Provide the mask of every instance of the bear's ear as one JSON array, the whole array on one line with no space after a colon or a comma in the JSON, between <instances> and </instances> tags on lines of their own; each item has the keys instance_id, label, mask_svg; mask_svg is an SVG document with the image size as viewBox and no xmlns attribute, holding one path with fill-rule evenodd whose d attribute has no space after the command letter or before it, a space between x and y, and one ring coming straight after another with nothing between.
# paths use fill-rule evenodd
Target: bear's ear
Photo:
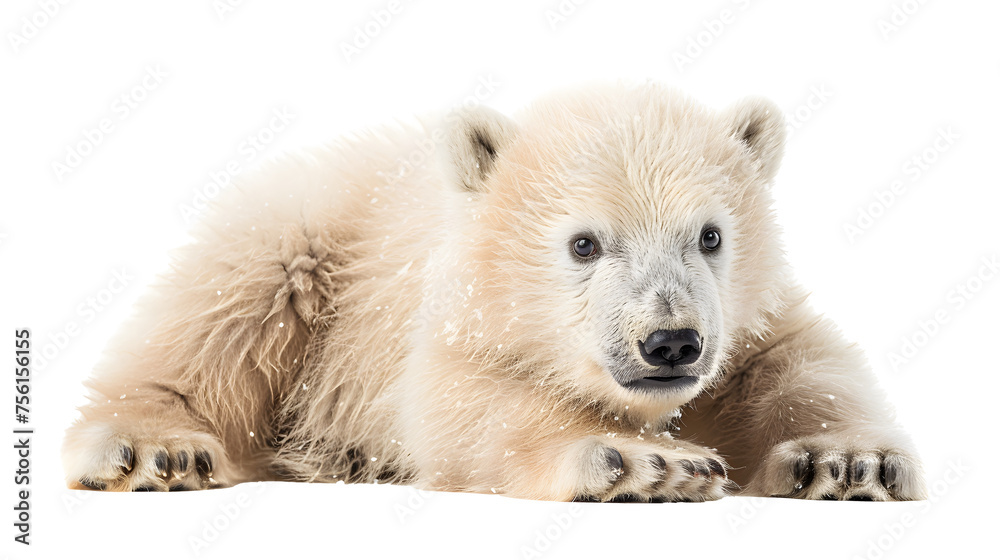
<instances>
[{"instance_id":1,"label":"bear's ear","mask_svg":"<svg viewBox=\"0 0 1000 560\"><path fill-rule=\"evenodd\" d=\"M760 165L760 172L765 180L770 181L777 173L783 154L786 135L785 123L783 114L773 102L765 98L757 97L748 97L730 106L724 113L731 135L744 143Z\"/></svg>"},{"instance_id":2,"label":"bear's ear","mask_svg":"<svg viewBox=\"0 0 1000 560\"><path fill-rule=\"evenodd\" d=\"M484 107L477 107L460 111L456 117L449 118L450 128L447 137L447 158L446 165L450 167L454 183L460 188L472 192L482 192L485 180L492 171L499 156L512 142L516 134L517 126L512 120L498 112Z\"/></svg>"}]
</instances>

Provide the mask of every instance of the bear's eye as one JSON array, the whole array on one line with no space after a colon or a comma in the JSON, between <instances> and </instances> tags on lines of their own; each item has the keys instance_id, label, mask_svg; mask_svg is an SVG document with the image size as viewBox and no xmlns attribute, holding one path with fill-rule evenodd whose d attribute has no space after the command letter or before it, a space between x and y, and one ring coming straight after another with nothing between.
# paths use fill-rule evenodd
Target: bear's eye
<instances>
[{"instance_id":1,"label":"bear's eye","mask_svg":"<svg viewBox=\"0 0 1000 560\"><path fill-rule=\"evenodd\" d=\"M716 228L708 228L702 234L701 243L703 248L708 251L714 251L721 245L721 234Z\"/></svg>"},{"instance_id":2,"label":"bear's eye","mask_svg":"<svg viewBox=\"0 0 1000 560\"><path fill-rule=\"evenodd\" d=\"M572 244L573 251L578 258L587 259L594 257L598 252L598 247L595 241L589 238L581 237L574 240Z\"/></svg>"}]
</instances>

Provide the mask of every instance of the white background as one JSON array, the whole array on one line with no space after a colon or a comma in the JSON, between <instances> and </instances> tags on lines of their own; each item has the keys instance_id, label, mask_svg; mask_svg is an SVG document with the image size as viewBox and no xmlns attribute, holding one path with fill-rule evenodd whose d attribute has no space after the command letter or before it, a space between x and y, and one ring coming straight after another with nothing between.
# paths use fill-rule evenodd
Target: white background
<instances>
[{"instance_id":1,"label":"white background","mask_svg":"<svg viewBox=\"0 0 1000 560\"><path fill-rule=\"evenodd\" d=\"M74 2L43 15L49 2L5 1L2 10L0 176L1 343L12 356L14 328L31 328L37 349L50 357L32 379L32 546L12 543L15 457L9 445L0 463L3 542L11 557L140 557L332 556L537 557L671 557L678 554L842 558L913 558L968 553L991 537L995 520L996 410L998 281L982 263L1000 253L996 168L1000 58L996 29L998 6L991 2L842 1L588 2L402 2L386 23L388 2L245 2L226 12L221 2ZM551 88L616 78L663 81L719 109L748 93L773 98L794 120L785 162L774 190L790 259L820 308L863 348L922 452L934 498L923 504L812 503L729 498L710 504L621 505L532 503L492 496L422 495L405 487L268 484L201 493L114 495L64 491L59 455L61 437L83 395L81 382L147 282L166 268L168 250L184 243L188 223L181 211L234 158L246 169L282 151L314 145L354 129L450 107L467 99L484 79L500 84L483 102L509 114ZM282 108L295 115L262 154L248 160L240 146ZM113 129L67 174L52 169L105 118ZM877 216L852 240L844 230L872 205ZM889 359L913 338L921 347L902 365ZM154 89L138 90L149 67L166 74ZM886 205L876 197L899 179L905 190ZM117 294L103 293L122 270L133 279ZM930 150L941 129L958 138ZM120 95L143 97L125 115ZM959 306L956 285L978 290ZM913 156L934 160L916 177ZM101 311L86 312L88 298L101 296ZM4 429L17 428L9 407Z\"/></svg>"}]
</instances>

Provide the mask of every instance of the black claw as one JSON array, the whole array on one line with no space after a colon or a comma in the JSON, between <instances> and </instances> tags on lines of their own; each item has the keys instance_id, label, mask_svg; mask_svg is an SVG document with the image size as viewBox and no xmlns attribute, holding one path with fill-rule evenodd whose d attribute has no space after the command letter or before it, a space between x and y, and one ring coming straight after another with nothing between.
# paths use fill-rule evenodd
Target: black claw
<instances>
[{"instance_id":1,"label":"black claw","mask_svg":"<svg viewBox=\"0 0 1000 560\"><path fill-rule=\"evenodd\" d=\"M169 477L169 459L166 451L159 451L154 458L154 466L157 476L164 478Z\"/></svg>"},{"instance_id":2,"label":"black claw","mask_svg":"<svg viewBox=\"0 0 1000 560\"><path fill-rule=\"evenodd\" d=\"M668 478L668 468L666 460L661 455L656 454L646 457L651 466L656 470L657 481L652 485L655 486Z\"/></svg>"},{"instance_id":3,"label":"black claw","mask_svg":"<svg viewBox=\"0 0 1000 560\"><path fill-rule=\"evenodd\" d=\"M129 446L122 446L122 456L124 464L124 471L127 473L131 471L134 467L134 454L132 448Z\"/></svg>"},{"instance_id":4,"label":"black claw","mask_svg":"<svg viewBox=\"0 0 1000 560\"><path fill-rule=\"evenodd\" d=\"M799 491L811 485L815 474L813 462L811 453L807 452L797 457L792 467L792 473L793 477L796 481L795 490Z\"/></svg>"},{"instance_id":5,"label":"black claw","mask_svg":"<svg viewBox=\"0 0 1000 560\"><path fill-rule=\"evenodd\" d=\"M888 489L892 489L896 484L898 477L898 471L896 465L892 463L882 462L880 474L880 479L883 486Z\"/></svg>"},{"instance_id":6,"label":"black claw","mask_svg":"<svg viewBox=\"0 0 1000 560\"><path fill-rule=\"evenodd\" d=\"M841 475L840 464L837 462L832 462L828 464L831 477L835 480L839 480Z\"/></svg>"},{"instance_id":7,"label":"black claw","mask_svg":"<svg viewBox=\"0 0 1000 560\"><path fill-rule=\"evenodd\" d=\"M615 497L608 502L611 503L647 503L648 500L640 497L633 494L623 494Z\"/></svg>"},{"instance_id":8,"label":"black claw","mask_svg":"<svg viewBox=\"0 0 1000 560\"><path fill-rule=\"evenodd\" d=\"M649 499L650 504L651 503L663 503L667 502L667 498L660 496L654 496Z\"/></svg>"},{"instance_id":9,"label":"black claw","mask_svg":"<svg viewBox=\"0 0 1000 560\"><path fill-rule=\"evenodd\" d=\"M179 473L183 473L187 471L189 458L187 451L180 451L177 456L177 467Z\"/></svg>"},{"instance_id":10,"label":"black claw","mask_svg":"<svg viewBox=\"0 0 1000 560\"><path fill-rule=\"evenodd\" d=\"M688 475L694 476L696 471L694 463L690 460L685 459L680 461L679 463L683 469L687 472Z\"/></svg>"},{"instance_id":11,"label":"black claw","mask_svg":"<svg viewBox=\"0 0 1000 560\"><path fill-rule=\"evenodd\" d=\"M154 492L159 490L157 488L153 486L146 485L144 486L137 487L132 490L134 492Z\"/></svg>"},{"instance_id":12,"label":"black claw","mask_svg":"<svg viewBox=\"0 0 1000 560\"><path fill-rule=\"evenodd\" d=\"M865 477L868 471L868 465L864 460L859 460L854 464L853 469L852 477L855 482L861 482Z\"/></svg>"},{"instance_id":13,"label":"black claw","mask_svg":"<svg viewBox=\"0 0 1000 560\"><path fill-rule=\"evenodd\" d=\"M831 494L825 494L819 499L828 501L831 500L838 500L838 499L835 495Z\"/></svg>"},{"instance_id":14,"label":"black claw","mask_svg":"<svg viewBox=\"0 0 1000 560\"><path fill-rule=\"evenodd\" d=\"M793 468L793 477L798 481L802 481L806 476L810 468L811 461L810 459L810 455L808 452L796 458L792 468Z\"/></svg>"},{"instance_id":15,"label":"black claw","mask_svg":"<svg viewBox=\"0 0 1000 560\"><path fill-rule=\"evenodd\" d=\"M624 466L623 459L619 451L610 447L605 449L605 458L607 466L618 475L622 474Z\"/></svg>"},{"instance_id":16,"label":"black claw","mask_svg":"<svg viewBox=\"0 0 1000 560\"><path fill-rule=\"evenodd\" d=\"M596 497L590 496L577 496L571 501L576 502L586 502L595 503L600 501Z\"/></svg>"},{"instance_id":17,"label":"black claw","mask_svg":"<svg viewBox=\"0 0 1000 560\"><path fill-rule=\"evenodd\" d=\"M855 495L848 499L848 501L865 501L869 502L874 500L871 496L867 495Z\"/></svg>"},{"instance_id":18,"label":"black claw","mask_svg":"<svg viewBox=\"0 0 1000 560\"><path fill-rule=\"evenodd\" d=\"M709 466L705 462L701 461L697 461L695 464L696 473L700 476L707 478L709 477L711 472Z\"/></svg>"},{"instance_id":19,"label":"black claw","mask_svg":"<svg viewBox=\"0 0 1000 560\"><path fill-rule=\"evenodd\" d=\"M195 465L199 475L205 478L211 477L213 473L213 468L210 454L204 450L200 450L195 453Z\"/></svg>"},{"instance_id":20,"label":"black claw","mask_svg":"<svg viewBox=\"0 0 1000 560\"><path fill-rule=\"evenodd\" d=\"M85 478L81 478L79 481L82 485L90 489L95 490L102 490L102 491L106 489L106 484L101 481L96 481L91 479Z\"/></svg>"},{"instance_id":21,"label":"black claw","mask_svg":"<svg viewBox=\"0 0 1000 560\"><path fill-rule=\"evenodd\" d=\"M707 459L708 466L711 471L713 475L725 477L726 473L724 468L722 464L718 461L714 459Z\"/></svg>"}]
</instances>

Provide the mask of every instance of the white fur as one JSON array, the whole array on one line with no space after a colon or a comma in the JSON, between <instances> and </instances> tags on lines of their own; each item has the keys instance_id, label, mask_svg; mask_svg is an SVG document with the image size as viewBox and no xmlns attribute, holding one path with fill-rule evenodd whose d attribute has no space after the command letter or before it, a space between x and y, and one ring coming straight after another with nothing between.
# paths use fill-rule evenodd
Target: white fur
<instances>
[{"instance_id":1,"label":"white fur","mask_svg":"<svg viewBox=\"0 0 1000 560\"><path fill-rule=\"evenodd\" d=\"M277 162L224 197L112 347L92 382L93 402L67 436L65 452L68 480L115 489L166 488L176 475L148 467L161 438L172 438L169 463L174 471L180 450L211 450L215 470L211 481L183 474L186 488L267 479L411 482L427 488L496 493L543 499L703 500L721 497L728 484L725 462L745 468L736 476L752 493L804 497L907 499L923 496L919 467L906 438L894 425L859 353L806 307L798 289L791 285L771 210L769 185L777 172L785 135L781 113L769 102L752 98L715 113L664 87L593 86L544 98L511 119L483 109L444 118L441 126L389 127L357 135L325 149ZM626 388L621 383L651 374L636 345L654 330L695 328L704 340L697 384L687 390L649 392ZM795 464L804 453L822 455L821 465L872 461L863 489L810 472L815 488L796 489ZM603 253L584 263L570 253L572 239L581 233L599 239ZM439 163L413 166L406 157L424 139L438 137ZM787 422L780 410L790 402L806 409L800 418L827 419L836 429L817 434L819 422ZM716 451L673 437L668 431L684 407L698 396L697 408L684 412L684 430ZM699 239L707 224L720 228L723 242L715 252L702 251ZM888 489L875 483L883 459L892 463L897 484ZM138 465L127 473L114 460L125 446L133 449ZM142 399L119 403L122 384L141 389Z\"/></svg>"}]
</instances>

